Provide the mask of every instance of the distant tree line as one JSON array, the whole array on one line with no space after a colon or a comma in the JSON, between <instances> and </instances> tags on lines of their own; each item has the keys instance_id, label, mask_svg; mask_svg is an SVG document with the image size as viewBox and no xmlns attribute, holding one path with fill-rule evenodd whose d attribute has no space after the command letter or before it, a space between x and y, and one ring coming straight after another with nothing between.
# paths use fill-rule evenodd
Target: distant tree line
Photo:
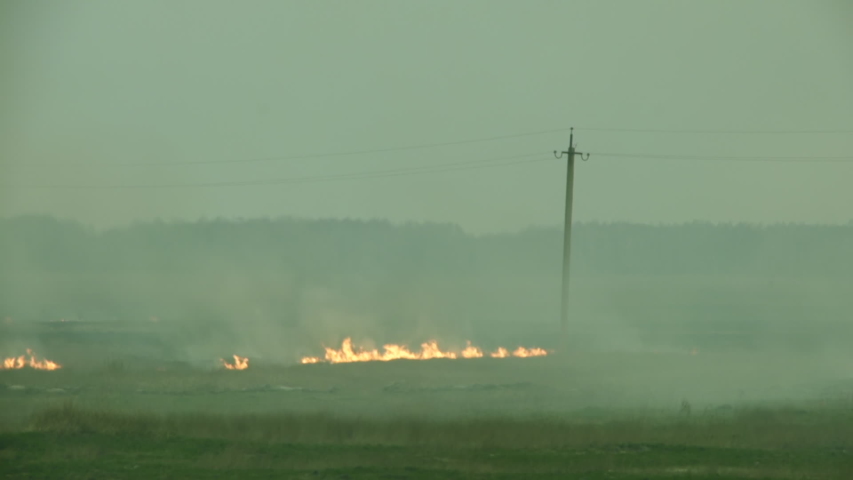
<instances>
[{"instance_id":1,"label":"distant tree line","mask_svg":"<svg viewBox=\"0 0 853 480\"><path fill-rule=\"evenodd\" d=\"M100 231L77 223L37 215L0 220L0 270L6 273L17 272L83 274L120 272L173 273L207 273L228 272L249 273L301 272L336 275L463 275L558 276L562 265L562 230L557 228L536 228L508 234L468 235L458 226L446 224L394 224L383 221L279 219L229 220L218 219L180 222L159 221ZM853 226L714 224L697 222L677 225L655 225L592 222L575 224L573 231L573 273L580 275L744 275L853 277Z\"/></svg>"}]
</instances>

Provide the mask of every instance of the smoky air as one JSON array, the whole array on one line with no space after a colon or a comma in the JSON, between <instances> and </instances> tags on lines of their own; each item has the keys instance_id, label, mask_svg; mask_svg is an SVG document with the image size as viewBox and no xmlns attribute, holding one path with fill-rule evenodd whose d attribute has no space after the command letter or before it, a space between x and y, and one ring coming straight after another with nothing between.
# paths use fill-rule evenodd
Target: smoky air
<instances>
[{"instance_id":1,"label":"smoky air","mask_svg":"<svg viewBox=\"0 0 853 480\"><path fill-rule=\"evenodd\" d=\"M45 2L6 0L0 11L0 478L308 478L343 479L510 478L649 479L654 478L853 479L853 124L853 1L660 2L537 1L315 2L192 0Z\"/></svg>"}]
</instances>

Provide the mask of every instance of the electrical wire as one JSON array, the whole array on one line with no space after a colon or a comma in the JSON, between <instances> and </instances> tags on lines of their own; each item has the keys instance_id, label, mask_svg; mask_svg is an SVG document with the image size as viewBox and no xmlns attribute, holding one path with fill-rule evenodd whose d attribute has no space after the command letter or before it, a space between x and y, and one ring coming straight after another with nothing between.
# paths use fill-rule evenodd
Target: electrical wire
<instances>
[{"instance_id":1,"label":"electrical wire","mask_svg":"<svg viewBox=\"0 0 853 480\"><path fill-rule=\"evenodd\" d=\"M70 189L75 190L138 189L200 188L260 186L269 185L290 185L334 181L367 179L437 173L452 171L498 167L546 161L553 158L536 158L544 155L542 152L475 160L357 172L299 177L290 177L271 179L198 183L87 185L54 184L32 185L0 185L4 189ZM817 163L822 162L845 163L853 162L853 156L803 156L797 157L751 156L727 156L652 154L609 152L592 152L591 158L640 159L674 160L679 161L708 161Z\"/></svg>"},{"instance_id":2,"label":"electrical wire","mask_svg":"<svg viewBox=\"0 0 853 480\"><path fill-rule=\"evenodd\" d=\"M460 140L371 149L291 155L284 155L236 159L200 160L191 161L171 160L139 162L94 161L86 162L20 162L21 166L89 166L112 167L135 166L184 166L226 164L243 164L340 157L424 149L480 143L516 138L567 132L570 128L554 129ZM692 134L853 134L853 130L741 130L676 130L654 129L577 127L573 129L580 131ZM642 158L663 158L663 156L651 154ZM626 156L626 154L614 154L611 156Z\"/></svg>"},{"instance_id":3,"label":"electrical wire","mask_svg":"<svg viewBox=\"0 0 853 480\"><path fill-rule=\"evenodd\" d=\"M609 153L605 152L601 153L592 152L592 157L646 159L675 160L723 161L748 162L766 162L783 163L787 162L800 163L805 163L838 162L843 163L853 161L853 156L789 156L785 157L771 156L719 156L656 154Z\"/></svg>"},{"instance_id":4,"label":"electrical wire","mask_svg":"<svg viewBox=\"0 0 853 480\"><path fill-rule=\"evenodd\" d=\"M532 132L512 134L461 140L393 147L358 150L335 152L326 152L296 155L273 156L238 159L207 160L187 161L178 160L170 161L140 162L119 162L109 161L87 162L31 162L24 165L35 166L105 166L109 167L120 166L166 166L189 165L234 164L273 162L294 160L339 157L414 150L488 142L507 139L566 132L571 129L563 128Z\"/></svg>"},{"instance_id":5,"label":"electrical wire","mask_svg":"<svg viewBox=\"0 0 853 480\"><path fill-rule=\"evenodd\" d=\"M456 162L426 166L411 167L348 173L258 180L199 183L151 184L107 185L67 185L63 184L49 185L2 185L0 188L9 189L64 189L81 190L126 189L154 189L228 187L261 186L270 185L288 185L345 180L368 179L434 173L463 170L499 167L553 160L549 158L542 158L536 159L532 157L542 157L543 153L536 153L470 161ZM521 159L528 159L496 163L502 160Z\"/></svg>"},{"instance_id":6,"label":"electrical wire","mask_svg":"<svg viewBox=\"0 0 853 480\"><path fill-rule=\"evenodd\" d=\"M711 129L707 130L697 129L655 129L633 128L608 128L586 127L577 127L573 129L577 131L602 132L646 133L681 134L758 134L762 135L781 134L853 134L853 130L837 129L815 130L715 130Z\"/></svg>"}]
</instances>

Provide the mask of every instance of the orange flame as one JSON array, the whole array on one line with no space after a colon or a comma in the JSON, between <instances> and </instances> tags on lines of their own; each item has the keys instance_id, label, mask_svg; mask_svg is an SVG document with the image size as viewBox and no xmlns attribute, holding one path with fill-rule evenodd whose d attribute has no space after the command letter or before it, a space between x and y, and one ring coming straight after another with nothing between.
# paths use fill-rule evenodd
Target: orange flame
<instances>
[{"instance_id":1,"label":"orange flame","mask_svg":"<svg viewBox=\"0 0 853 480\"><path fill-rule=\"evenodd\" d=\"M528 349L523 347L519 347L511 354L516 357L525 358L539 356L546 356L548 352L541 348L536 347Z\"/></svg>"},{"instance_id":2,"label":"orange flame","mask_svg":"<svg viewBox=\"0 0 853 480\"><path fill-rule=\"evenodd\" d=\"M21 369L25 367L41 370L48 370L50 371L62 368L62 366L50 360L38 360L31 349L26 349L27 354L16 357L10 357L3 359L3 363L0 366L0 370L5 369Z\"/></svg>"},{"instance_id":3,"label":"orange flame","mask_svg":"<svg viewBox=\"0 0 853 480\"><path fill-rule=\"evenodd\" d=\"M242 357L237 354L233 355L234 360L233 364L228 363L225 359L219 359L224 367L229 370L243 370L247 369L249 365L249 361L248 357Z\"/></svg>"},{"instance_id":4,"label":"orange flame","mask_svg":"<svg viewBox=\"0 0 853 480\"><path fill-rule=\"evenodd\" d=\"M509 356L509 352L504 347L500 347L496 352L490 353L490 356L494 358L505 358Z\"/></svg>"},{"instance_id":5,"label":"orange flame","mask_svg":"<svg viewBox=\"0 0 853 480\"><path fill-rule=\"evenodd\" d=\"M466 341L466 348L460 354L465 358L480 358L484 356L482 350L476 347L472 346L470 341Z\"/></svg>"},{"instance_id":6,"label":"orange flame","mask_svg":"<svg viewBox=\"0 0 853 480\"><path fill-rule=\"evenodd\" d=\"M376 349L370 350L360 349L356 351L353 347L351 337L343 340L341 348L337 350L326 346L324 358L316 357L302 357L301 364L310 364L323 362L334 363L342 363L376 361L388 361L401 359L420 360L426 360L440 358L454 359L461 358L481 358L485 355L482 350L474 346L468 340L466 348L459 353L441 350L435 340L423 343L419 352L412 352L405 345L389 344L383 346L384 352L380 352ZM488 355L495 358L505 358L511 356L524 358L538 356L545 356L549 353L541 348L528 348L520 347L511 353L505 348L502 347Z\"/></svg>"}]
</instances>

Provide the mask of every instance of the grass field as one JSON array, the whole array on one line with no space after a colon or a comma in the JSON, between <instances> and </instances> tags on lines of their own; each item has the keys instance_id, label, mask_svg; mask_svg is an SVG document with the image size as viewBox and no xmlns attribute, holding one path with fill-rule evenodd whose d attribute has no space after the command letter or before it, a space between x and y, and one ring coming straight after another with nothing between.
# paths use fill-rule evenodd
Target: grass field
<instances>
[{"instance_id":1,"label":"grass field","mask_svg":"<svg viewBox=\"0 0 853 480\"><path fill-rule=\"evenodd\" d=\"M244 372L184 367L150 368L112 361L93 368L65 368L52 372L26 370L0 371L0 473L3 478L410 478L580 478L591 479L710 478L853 479L853 384L835 373L821 376L817 360L746 355L632 354L599 353L545 358L405 361L331 365L254 365Z\"/></svg>"},{"instance_id":2,"label":"grass field","mask_svg":"<svg viewBox=\"0 0 853 480\"><path fill-rule=\"evenodd\" d=\"M495 303L485 320L469 325L448 320L449 328L485 347L526 345L554 349L554 354L545 358L445 360L298 365L299 355L321 355L322 334L296 326L280 326L234 311L232 323L216 323L204 317L150 322L147 314L120 321L83 321L85 314L69 316L68 322L22 320L0 324L0 356L21 354L25 347L64 366L59 371L0 370L0 478L33 479L271 478L384 479L453 478L688 479L852 479L853 471L853 359L846 284L825 288L824 284L707 283L638 280L597 284L578 282L579 307L593 313L578 316L574 346L559 348L551 324L494 321L504 304ZM533 282L521 295L531 302L501 314L510 318L547 301L534 293L542 286ZM251 357L248 371L224 371L217 360L235 353ZM325 324L335 334L360 331L360 324ZM464 318L464 302L444 308ZM146 282L169 291L175 284ZM407 341L387 332L392 341Z\"/></svg>"},{"instance_id":3,"label":"grass field","mask_svg":"<svg viewBox=\"0 0 853 480\"><path fill-rule=\"evenodd\" d=\"M322 415L275 415L239 416L118 414L83 410L67 405L36 414L27 433L7 433L0 436L0 453L8 478L489 478L733 478L849 478L853 464L850 414L837 412L801 413L792 411L754 410L735 413L731 418L660 419L577 422L549 419L490 419L444 421L409 418L351 419Z\"/></svg>"}]
</instances>

